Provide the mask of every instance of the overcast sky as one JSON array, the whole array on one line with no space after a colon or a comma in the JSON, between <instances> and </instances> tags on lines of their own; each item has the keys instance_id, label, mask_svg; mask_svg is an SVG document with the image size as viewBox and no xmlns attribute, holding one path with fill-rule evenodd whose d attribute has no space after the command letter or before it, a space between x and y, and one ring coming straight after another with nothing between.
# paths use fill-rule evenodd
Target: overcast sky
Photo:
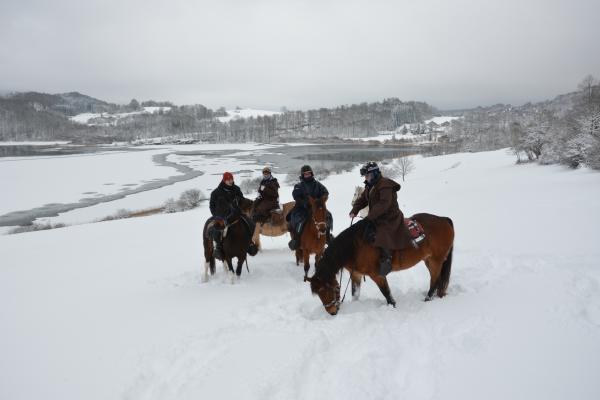
<instances>
[{"instance_id":1,"label":"overcast sky","mask_svg":"<svg viewBox=\"0 0 600 400\"><path fill-rule=\"evenodd\" d=\"M285 106L291 109L330 106L397 97L403 100L421 100L443 109L488 105L500 102L516 104L545 99L573 90L587 73L600 78L600 0L446 0L346 1L220 0L204 1L154 0L116 1L50 0L44 1L0 0L0 89L56 92L77 91L112 102L125 103L132 98L170 100L178 104L200 103L212 108L236 106L275 109Z\"/></svg>"}]
</instances>

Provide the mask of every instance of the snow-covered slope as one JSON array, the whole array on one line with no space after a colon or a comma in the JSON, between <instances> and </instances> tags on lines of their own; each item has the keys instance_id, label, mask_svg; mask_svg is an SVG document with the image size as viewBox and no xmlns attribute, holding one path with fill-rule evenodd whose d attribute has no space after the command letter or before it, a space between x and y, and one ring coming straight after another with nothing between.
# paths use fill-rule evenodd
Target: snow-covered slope
<instances>
[{"instance_id":1,"label":"snow-covered slope","mask_svg":"<svg viewBox=\"0 0 600 400\"><path fill-rule=\"evenodd\" d=\"M237 109L233 110L227 110L227 116L223 117L216 118L221 122L225 123L235 119L256 118L260 116L270 116L274 115L281 114L281 112L265 110L249 109Z\"/></svg>"},{"instance_id":2,"label":"snow-covered slope","mask_svg":"<svg viewBox=\"0 0 600 400\"><path fill-rule=\"evenodd\" d=\"M534 165L517 166L505 151L415 159L416 171L407 177L399 196L404 213L429 212L452 217L456 228L456 246L448 297L427 303L422 302L430 278L424 265L390 275L390 286L399 306L389 308L373 283L364 283L360 301L346 300L336 318L327 315L302 279L302 268L296 267L291 253L285 247L286 237L262 240L266 250L249 261L251 274L244 273L239 284L225 282L222 270L207 284L200 284L203 263L201 229L208 212L205 205L191 212L85 225L18 235L0 236L0 398L5 399L339 399L598 399L600 394L597 372L600 365L600 250L597 245L600 221L600 173ZM331 176L323 182L331 192L329 204L338 232L348 225L349 200L361 180L357 172Z\"/></svg>"},{"instance_id":3,"label":"snow-covered slope","mask_svg":"<svg viewBox=\"0 0 600 400\"><path fill-rule=\"evenodd\" d=\"M136 111L124 113L85 113L79 114L69 118L71 121L82 124L95 125L89 121L98 118L104 118L111 121L109 123L114 123L120 119L133 115L142 114L153 114L161 111L163 112L167 112L171 110L171 107L165 107L143 107L140 111Z\"/></svg>"}]
</instances>

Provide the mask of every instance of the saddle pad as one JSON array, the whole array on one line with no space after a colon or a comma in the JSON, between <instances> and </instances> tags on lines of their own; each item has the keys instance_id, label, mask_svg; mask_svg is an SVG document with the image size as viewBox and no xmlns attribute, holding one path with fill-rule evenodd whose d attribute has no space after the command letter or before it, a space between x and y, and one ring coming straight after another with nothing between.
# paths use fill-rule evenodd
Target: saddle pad
<instances>
[{"instance_id":1,"label":"saddle pad","mask_svg":"<svg viewBox=\"0 0 600 400\"><path fill-rule=\"evenodd\" d=\"M404 222L407 228L412 239L420 241L421 240L425 238L423 227L416 220L412 219L404 218Z\"/></svg>"}]
</instances>

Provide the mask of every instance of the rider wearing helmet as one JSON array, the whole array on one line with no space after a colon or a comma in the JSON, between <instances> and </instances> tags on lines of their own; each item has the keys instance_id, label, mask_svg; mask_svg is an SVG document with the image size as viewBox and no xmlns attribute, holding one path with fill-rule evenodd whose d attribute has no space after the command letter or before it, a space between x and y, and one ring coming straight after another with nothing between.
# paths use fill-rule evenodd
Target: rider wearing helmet
<instances>
[{"instance_id":1,"label":"rider wearing helmet","mask_svg":"<svg viewBox=\"0 0 600 400\"><path fill-rule=\"evenodd\" d=\"M329 194L325 186L315 179L312 168L308 165L304 165L301 169L301 174L299 178L299 182L295 185L292 194L295 201L295 205L288 215L287 218L289 222L288 227L292 240L288 244L291 250L296 250L300 243L300 237L306 220L309 214L310 205L308 199L310 197L318 199ZM333 218L330 212L327 211L326 221L327 223L327 244L331 239L331 230L333 226Z\"/></svg>"},{"instance_id":2,"label":"rider wearing helmet","mask_svg":"<svg viewBox=\"0 0 600 400\"><path fill-rule=\"evenodd\" d=\"M404 217L397 204L397 193L401 187L397 182L383 176L376 162L367 162L360 170L361 176L365 177L365 188L360 197L356 200L349 216L353 219L363 207L369 206L369 211L366 219L372 223L367 235L367 240L380 249L380 275L384 276L392 270L392 258L390 250L402 250L411 245L411 239L404 222Z\"/></svg>"}]
</instances>

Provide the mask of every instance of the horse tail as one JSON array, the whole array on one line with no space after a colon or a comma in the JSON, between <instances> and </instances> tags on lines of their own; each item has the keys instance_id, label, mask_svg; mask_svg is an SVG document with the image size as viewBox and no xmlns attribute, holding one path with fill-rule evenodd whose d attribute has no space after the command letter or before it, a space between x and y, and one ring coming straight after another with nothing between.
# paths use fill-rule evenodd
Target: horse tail
<instances>
[{"instance_id":1,"label":"horse tail","mask_svg":"<svg viewBox=\"0 0 600 400\"><path fill-rule=\"evenodd\" d=\"M448 254L445 261L443 262L442 267L439 284L438 285L438 293L444 295L445 295L449 282L451 271L452 262L453 254L453 243L452 243ZM450 218L446 217L446 219L452 228L454 227L453 222Z\"/></svg>"}]
</instances>

